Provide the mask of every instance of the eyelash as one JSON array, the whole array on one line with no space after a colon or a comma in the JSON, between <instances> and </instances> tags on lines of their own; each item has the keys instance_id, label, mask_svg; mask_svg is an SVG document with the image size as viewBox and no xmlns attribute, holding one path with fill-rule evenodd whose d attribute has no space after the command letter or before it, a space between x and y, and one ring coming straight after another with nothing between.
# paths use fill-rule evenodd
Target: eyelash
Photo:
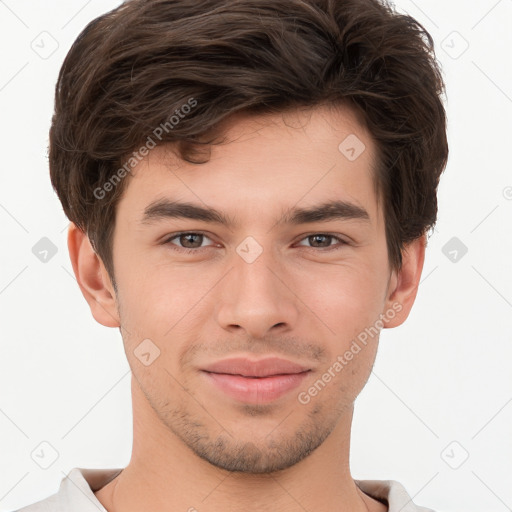
<instances>
[{"instance_id":1,"label":"eyelash","mask_svg":"<svg viewBox=\"0 0 512 512\"><path fill-rule=\"evenodd\" d=\"M208 249L210 247L188 248L180 247L172 243L172 240L184 235L201 235L209 239L207 234L200 232L182 232L173 234L164 241L164 245L169 245L173 246L172 249L186 254L197 253L204 249ZM306 247L310 249L316 249L322 252L328 252L334 250L338 250L349 244L347 241L335 235L321 232L317 232L305 236L298 241L300 242L308 238L319 235L329 237L338 241L339 245L324 248Z\"/></svg>"}]
</instances>

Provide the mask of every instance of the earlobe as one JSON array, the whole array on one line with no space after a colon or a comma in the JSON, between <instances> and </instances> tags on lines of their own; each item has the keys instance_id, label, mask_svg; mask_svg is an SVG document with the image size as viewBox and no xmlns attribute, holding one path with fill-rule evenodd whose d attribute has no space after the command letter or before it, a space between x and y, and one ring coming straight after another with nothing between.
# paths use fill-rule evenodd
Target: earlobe
<instances>
[{"instance_id":1,"label":"earlobe","mask_svg":"<svg viewBox=\"0 0 512 512\"><path fill-rule=\"evenodd\" d=\"M383 322L385 328L397 327L403 323L407 318L413 306L417 293L424 262L426 243L426 234L407 245L402 252L402 268L398 271L393 271L385 307Z\"/></svg>"},{"instance_id":2,"label":"earlobe","mask_svg":"<svg viewBox=\"0 0 512 512\"><path fill-rule=\"evenodd\" d=\"M120 327L120 324L114 290L102 261L94 251L87 235L73 223L71 221L68 231L68 247L71 261L74 273L79 286L91 310L93 317L101 324L108 327Z\"/></svg>"}]
</instances>

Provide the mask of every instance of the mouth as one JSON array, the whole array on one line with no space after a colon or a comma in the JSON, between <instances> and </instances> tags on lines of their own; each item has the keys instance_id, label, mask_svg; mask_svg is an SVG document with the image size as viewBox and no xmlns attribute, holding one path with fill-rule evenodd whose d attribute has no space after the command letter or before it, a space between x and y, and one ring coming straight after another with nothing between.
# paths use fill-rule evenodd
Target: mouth
<instances>
[{"instance_id":1,"label":"mouth","mask_svg":"<svg viewBox=\"0 0 512 512\"><path fill-rule=\"evenodd\" d=\"M277 358L269 358L257 361L252 361L246 358L236 358L217 362L204 368L201 372L213 388L240 402L257 404L269 403L289 393L301 384L312 369L290 361Z\"/></svg>"}]
</instances>

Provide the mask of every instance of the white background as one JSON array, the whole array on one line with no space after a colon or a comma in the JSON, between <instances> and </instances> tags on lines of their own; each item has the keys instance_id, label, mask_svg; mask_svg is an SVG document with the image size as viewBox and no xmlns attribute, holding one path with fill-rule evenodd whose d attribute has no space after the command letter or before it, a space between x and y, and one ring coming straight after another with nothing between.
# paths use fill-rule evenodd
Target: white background
<instances>
[{"instance_id":1,"label":"white background","mask_svg":"<svg viewBox=\"0 0 512 512\"><path fill-rule=\"evenodd\" d=\"M351 460L355 479L395 479L402 482L416 503L441 511L512 511L512 327L512 179L510 149L512 145L512 0L422 0L400 0L394 4L420 21L433 36L447 85L450 157L439 191L439 215L436 231L431 236L418 297L408 321L399 328L383 331L375 371L356 405ZM74 279L66 247L67 220L50 185L46 155L55 81L62 62L72 42L89 21L120 3L112 0L45 0L0 0L0 129L1 151L0 224L2 238L0 256L0 511L12 510L57 492L60 481L72 467L123 467L129 462L132 434L129 369L118 330L102 327L94 321ZM56 255L43 264L31 250L45 236L57 247ZM469 249L453 263L443 252L443 247L455 236ZM58 453L58 458L47 470L38 466L34 452L51 457L51 449L41 442L49 443ZM51 56L37 54L53 48L59 46Z\"/></svg>"}]
</instances>

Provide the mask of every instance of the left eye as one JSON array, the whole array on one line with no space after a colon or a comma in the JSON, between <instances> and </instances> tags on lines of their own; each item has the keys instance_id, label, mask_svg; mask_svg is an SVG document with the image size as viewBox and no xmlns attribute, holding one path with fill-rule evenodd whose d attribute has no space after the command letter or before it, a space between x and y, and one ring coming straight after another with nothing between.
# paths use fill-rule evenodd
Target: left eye
<instances>
[{"instance_id":1,"label":"left eye","mask_svg":"<svg viewBox=\"0 0 512 512\"><path fill-rule=\"evenodd\" d=\"M321 244L317 246L313 246L313 248L335 248L335 246L332 246L331 243L334 240L338 241L341 246L347 243L340 238L336 236L327 234L318 234L314 234L308 236L301 240L313 241L313 244ZM298 244L301 245L303 244Z\"/></svg>"}]
</instances>

